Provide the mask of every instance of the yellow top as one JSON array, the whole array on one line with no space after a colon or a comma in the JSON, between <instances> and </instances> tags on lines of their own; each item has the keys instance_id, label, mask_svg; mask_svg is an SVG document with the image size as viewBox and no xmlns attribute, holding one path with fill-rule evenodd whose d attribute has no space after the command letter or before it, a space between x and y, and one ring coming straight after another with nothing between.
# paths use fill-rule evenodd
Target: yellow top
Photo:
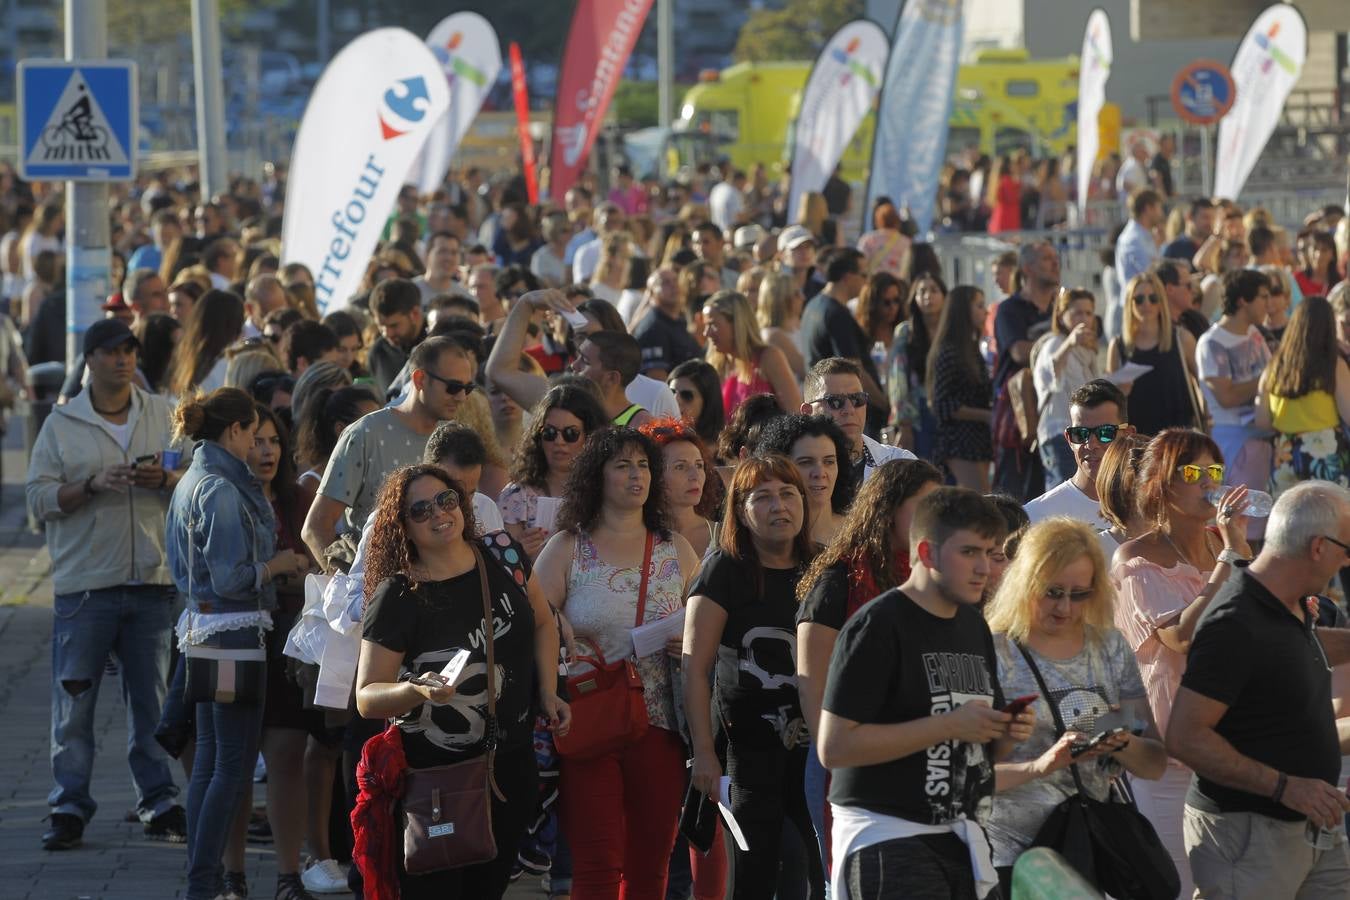
<instances>
[{"instance_id":1,"label":"yellow top","mask_svg":"<svg viewBox=\"0 0 1350 900\"><path fill-rule=\"evenodd\" d=\"M1317 390L1298 398L1285 398L1272 394L1269 397L1273 426L1277 431L1286 434L1295 434L1319 431L1336 427L1339 423L1339 415L1334 396L1329 392Z\"/></svg>"}]
</instances>

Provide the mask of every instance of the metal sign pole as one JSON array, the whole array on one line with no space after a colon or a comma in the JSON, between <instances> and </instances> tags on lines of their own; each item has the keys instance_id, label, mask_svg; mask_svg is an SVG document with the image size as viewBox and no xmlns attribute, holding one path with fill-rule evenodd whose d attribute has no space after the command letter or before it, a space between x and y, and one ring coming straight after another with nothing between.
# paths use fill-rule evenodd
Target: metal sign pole
<instances>
[{"instance_id":1,"label":"metal sign pole","mask_svg":"<svg viewBox=\"0 0 1350 900\"><path fill-rule=\"evenodd\" d=\"M82 361L81 349L84 331L101 317L101 304L108 295L111 261L109 216L108 211L109 189L108 183L66 182L66 364L70 369ZM107 52L106 0L65 0L65 55L68 60L105 59Z\"/></svg>"},{"instance_id":2,"label":"metal sign pole","mask_svg":"<svg viewBox=\"0 0 1350 900\"><path fill-rule=\"evenodd\" d=\"M1201 192L1203 196L1209 197L1212 193L1212 170L1211 125L1202 125L1200 129L1201 133Z\"/></svg>"}]
</instances>

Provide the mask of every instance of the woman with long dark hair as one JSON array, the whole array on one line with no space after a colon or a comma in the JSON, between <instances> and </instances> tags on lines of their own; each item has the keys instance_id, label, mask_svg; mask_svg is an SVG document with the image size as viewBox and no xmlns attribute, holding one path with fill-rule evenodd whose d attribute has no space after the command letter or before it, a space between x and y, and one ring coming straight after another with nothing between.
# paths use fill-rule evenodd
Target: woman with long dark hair
<instances>
[{"instance_id":1,"label":"woman with long dark hair","mask_svg":"<svg viewBox=\"0 0 1350 900\"><path fill-rule=\"evenodd\" d=\"M318 489L324 471L340 436L347 426L380 407L368 388L363 385L337 388L321 387L307 398L303 407L292 409L297 419L295 447L296 464L305 468L296 480L302 492L311 502Z\"/></svg>"},{"instance_id":2,"label":"woman with long dark hair","mask_svg":"<svg viewBox=\"0 0 1350 900\"><path fill-rule=\"evenodd\" d=\"M513 202L503 205L492 247L498 264L503 267L517 265L529 268L533 254L544 244L533 219L525 203Z\"/></svg>"},{"instance_id":3,"label":"woman with long dark hair","mask_svg":"<svg viewBox=\"0 0 1350 900\"><path fill-rule=\"evenodd\" d=\"M807 808L803 784L809 737L803 721L796 683L796 588L814 553L804 484L790 460L779 454L749 457L737 468L726 505L718 549L709 556L691 587L684 636L684 702L693 750L692 780L694 788L717 799L723 769L714 745L714 729L725 737L732 813L744 831L748 850L735 849L733 898L773 898L779 884L785 822L792 822L806 854L809 897L824 896L823 870ZM710 675L715 669L717 685L715 703Z\"/></svg>"},{"instance_id":4,"label":"woman with long dark hair","mask_svg":"<svg viewBox=\"0 0 1350 900\"><path fill-rule=\"evenodd\" d=\"M1350 433L1346 424L1350 419L1350 368L1337 351L1335 316L1330 303L1321 296L1309 296L1295 310L1280 345L1260 379L1256 401L1256 426L1276 431L1274 465L1269 490L1274 498L1299 482L1311 479L1328 480L1350 487Z\"/></svg>"},{"instance_id":5,"label":"woman with long dark hair","mask_svg":"<svg viewBox=\"0 0 1350 900\"><path fill-rule=\"evenodd\" d=\"M874 272L869 277L858 298L855 318L873 349L880 343L888 353L894 338L895 330L902 320L904 300L909 290L906 282L887 271Z\"/></svg>"},{"instance_id":6,"label":"woman with long dark hair","mask_svg":"<svg viewBox=\"0 0 1350 900\"><path fill-rule=\"evenodd\" d=\"M910 285L905 318L896 327L884 367L887 391L891 407L891 422L900 432L899 445L911 449L919 458L931 458L937 423L932 415L924 388L930 352L943 309L947 301L947 287L938 276L916 275Z\"/></svg>"},{"instance_id":7,"label":"woman with long dark hair","mask_svg":"<svg viewBox=\"0 0 1350 900\"><path fill-rule=\"evenodd\" d=\"M473 505L463 487L437 466L415 465L392 472L380 492L366 563L363 637L356 679L356 705L362 717L396 719L407 767L414 770L458 763L490 753L492 791L490 821L498 852L496 859L474 865L412 876L362 866L365 888L397 878L405 900L453 897L501 898L508 885L518 848L537 806L538 772L532 743L536 712L545 717L556 735L570 728L570 711L556 693L559 641L553 616L536 590L526 588L474 540ZM470 655L459 681L451 685L438 673L462 649ZM491 628L495 668L488 673L486 630ZM495 716L488 711L489 684L495 696ZM482 596L484 578L490 596Z\"/></svg>"},{"instance_id":8,"label":"woman with long dark hair","mask_svg":"<svg viewBox=\"0 0 1350 900\"><path fill-rule=\"evenodd\" d=\"M1311 237L1311 244L1308 249L1306 266L1295 272L1295 277L1304 296L1326 296L1341 279L1338 263L1335 241L1331 234L1324 231L1314 231Z\"/></svg>"},{"instance_id":9,"label":"woman with long dark hair","mask_svg":"<svg viewBox=\"0 0 1350 900\"><path fill-rule=\"evenodd\" d=\"M682 419L691 423L702 439L710 447L715 447L727 420L722 399L720 379L715 369L705 361L697 359L683 362L676 366L668 377L668 385L675 396Z\"/></svg>"},{"instance_id":10,"label":"woman with long dark hair","mask_svg":"<svg viewBox=\"0 0 1350 900\"><path fill-rule=\"evenodd\" d=\"M842 526L827 547L815 556L796 588L800 604L796 615L797 683L803 715L812 740L805 767L805 795L823 859L830 840L824 817L827 774L815 751L814 736L818 733L827 669L840 632L851 615L881 593L905 582L910 574L909 549L909 527L920 499L942 485L942 473L929 463L918 460L893 460L883 463L862 486Z\"/></svg>"},{"instance_id":11,"label":"woman with long dark hair","mask_svg":"<svg viewBox=\"0 0 1350 900\"><path fill-rule=\"evenodd\" d=\"M183 336L183 328L178 320L164 313L152 313L141 318L134 330L140 343L139 367L150 390L159 393L165 388L170 365L176 348Z\"/></svg>"},{"instance_id":12,"label":"woman with long dark hair","mask_svg":"<svg viewBox=\"0 0 1350 900\"><path fill-rule=\"evenodd\" d=\"M538 498L563 498L568 477L589 435L608 424L608 418L593 394L576 385L561 385L551 388L533 411L531 425L517 448L511 475L512 479L501 492L497 501L507 531L512 538L520 542L531 559L537 556L555 529L539 526Z\"/></svg>"},{"instance_id":13,"label":"woman with long dark hair","mask_svg":"<svg viewBox=\"0 0 1350 900\"><path fill-rule=\"evenodd\" d=\"M615 663L634 655L633 628L680 612L685 589L699 562L687 540L670 530L666 513L663 453L649 437L629 428L605 428L591 434L568 474L557 532L537 559L531 583L571 624L580 655ZM580 898L663 897L683 790L685 752L676 711L675 675L667 650L636 659L649 726L644 734L618 749L585 758L563 755L560 804L561 823L573 860L572 896ZM569 668L572 675L587 672L589 663L580 662Z\"/></svg>"},{"instance_id":14,"label":"woman with long dark hair","mask_svg":"<svg viewBox=\"0 0 1350 900\"><path fill-rule=\"evenodd\" d=\"M255 442L259 419L255 402L242 390L224 387L204 397L182 398L175 413L176 430L194 442L191 465L175 490L166 522L166 558L176 586L188 602L177 631L181 648L200 647L210 651L256 650L264 646L263 632L272 627L271 612L277 607L274 581L303 575L309 560L292 550L276 550L274 514L246 462ZM197 702L195 755L188 793L188 899L211 900L242 881L242 872L229 873L235 884L227 885L222 858L232 822L242 800L256 758L264 711L262 702Z\"/></svg>"},{"instance_id":15,"label":"woman with long dark hair","mask_svg":"<svg viewBox=\"0 0 1350 900\"><path fill-rule=\"evenodd\" d=\"M212 290L207 292L196 302L186 323L183 337L176 349L171 366L168 385L170 394L185 398L193 389L208 392L224 385L228 360L225 351L239 339L245 320L244 301L237 295L226 291Z\"/></svg>"},{"instance_id":16,"label":"woman with long dark hair","mask_svg":"<svg viewBox=\"0 0 1350 900\"><path fill-rule=\"evenodd\" d=\"M977 288L963 285L953 289L944 308L928 361L927 386L929 400L939 427L932 461L949 468L959 486L987 493L989 489L989 469L993 459L992 438L990 428L993 394L989 373L979 352L979 343L987 313L983 292Z\"/></svg>"}]
</instances>

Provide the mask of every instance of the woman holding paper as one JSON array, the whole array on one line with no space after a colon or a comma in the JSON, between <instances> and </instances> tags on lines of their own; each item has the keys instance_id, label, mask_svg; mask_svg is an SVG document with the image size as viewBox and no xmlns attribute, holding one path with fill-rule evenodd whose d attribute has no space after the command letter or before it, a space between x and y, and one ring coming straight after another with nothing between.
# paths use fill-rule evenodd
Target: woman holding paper
<instances>
[{"instance_id":1,"label":"woman holding paper","mask_svg":"<svg viewBox=\"0 0 1350 900\"><path fill-rule=\"evenodd\" d=\"M497 501L507 533L522 545L531 559L538 556L548 538L553 534L558 502L569 474L587 436L607 422L608 418L594 395L578 385L559 385L551 388L533 410L530 427L519 444L512 472L512 480L501 492Z\"/></svg>"},{"instance_id":2,"label":"woman holding paper","mask_svg":"<svg viewBox=\"0 0 1350 900\"><path fill-rule=\"evenodd\" d=\"M726 766L730 781L730 810L742 829L748 850L737 845L733 897L772 899L778 887L784 825L790 819L806 853L806 872L812 898L823 897L824 876L803 787L809 738L798 697L796 671L796 590L803 571L814 555L805 486L793 463L782 455L770 454L742 460L733 478L717 549L709 556L690 590L684 637L684 702L693 749L692 786L710 797L719 797L723 770L714 743L714 720L726 739ZM718 686L716 709L712 701L711 673L716 669Z\"/></svg>"},{"instance_id":3,"label":"woman holding paper","mask_svg":"<svg viewBox=\"0 0 1350 900\"><path fill-rule=\"evenodd\" d=\"M1077 463L1063 431L1069 424L1069 397L1086 382L1099 377L1098 349L1098 327L1095 313L1096 303L1093 293L1083 288L1061 290L1055 299L1050 333L1033 356L1033 377L1040 408L1037 430L1038 447L1046 473L1045 487L1047 491L1070 479L1077 470Z\"/></svg>"},{"instance_id":4,"label":"woman holding paper","mask_svg":"<svg viewBox=\"0 0 1350 900\"><path fill-rule=\"evenodd\" d=\"M438 466L418 465L394 471L380 492L366 564L364 629L356 681L356 707L364 718L395 718L408 768L421 769L467 761L488 752L487 738L496 735L492 774L499 792L492 795L491 822L499 856L487 863L411 876L365 864L380 854L363 857L362 874L368 897L374 883L400 878L402 898L478 897L499 899L506 889L519 845L537 807L538 772L533 745L535 712L546 717L554 734L566 734L570 727L570 709L557 695L558 636L553 617L539 592L523 588L512 570L473 543L474 511L463 489ZM466 648L470 658L455 681L441 673ZM488 674L485 608L490 602L494 672ZM382 827L375 819L353 818L358 831ZM377 774L363 782L363 793L380 780ZM491 598L482 597L484 578Z\"/></svg>"},{"instance_id":5,"label":"woman holding paper","mask_svg":"<svg viewBox=\"0 0 1350 900\"><path fill-rule=\"evenodd\" d=\"M1114 339L1108 349L1107 372L1115 373L1128 363L1150 366L1150 370L1128 381L1113 377L1130 398L1130 422L1139 434L1151 437L1167 428L1193 428L1200 424L1198 392L1193 384L1196 339L1185 328L1175 328L1162 282L1154 275L1146 273L1129 280L1124 296L1125 308L1121 336Z\"/></svg>"},{"instance_id":6,"label":"woman holding paper","mask_svg":"<svg viewBox=\"0 0 1350 900\"><path fill-rule=\"evenodd\" d=\"M537 558L531 584L572 623L579 654L613 664L635 655L635 626L653 623L681 612L685 588L699 562L688 540L670 530L666 517L662 451L644 433L628 428L606 428L591 434L574 463L564 489L558 530ZM591 755L563 750L560 785L560 820L573 857L573 900L616 900L620 896L650 900L663 899L683 791L685 752L676 711L673 668L667 652L644 653L635 662L642 683L648 726L642 736L617 749ZM591 666L581 662L569 667L569 677L586 673ZM578 746L587 737L578 731Z\"/></svg>"}]
</instances>

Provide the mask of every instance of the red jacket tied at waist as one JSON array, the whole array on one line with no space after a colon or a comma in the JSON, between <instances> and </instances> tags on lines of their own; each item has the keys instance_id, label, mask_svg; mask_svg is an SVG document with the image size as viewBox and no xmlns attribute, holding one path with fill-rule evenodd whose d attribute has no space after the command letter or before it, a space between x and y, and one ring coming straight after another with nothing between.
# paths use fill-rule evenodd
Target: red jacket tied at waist
<instances>
[{"instance_id":1,"label":"red jacket tied at waist","mask_svg":"<svg viewBox=\"0 0 1350 900\"><path fill-rule=\"evenodd\" d=\"M381 734L368 740L363 748L356 775L359 792L351 817L354 838L353 861L360 871L364 885L364 897L368 900L398 900L400 893L398 872L402 841L402 829L397 826L394 811L404 792L404 773L407 768L401 734L396 726L390 726Z\"/></svg>"}]
</instances>

